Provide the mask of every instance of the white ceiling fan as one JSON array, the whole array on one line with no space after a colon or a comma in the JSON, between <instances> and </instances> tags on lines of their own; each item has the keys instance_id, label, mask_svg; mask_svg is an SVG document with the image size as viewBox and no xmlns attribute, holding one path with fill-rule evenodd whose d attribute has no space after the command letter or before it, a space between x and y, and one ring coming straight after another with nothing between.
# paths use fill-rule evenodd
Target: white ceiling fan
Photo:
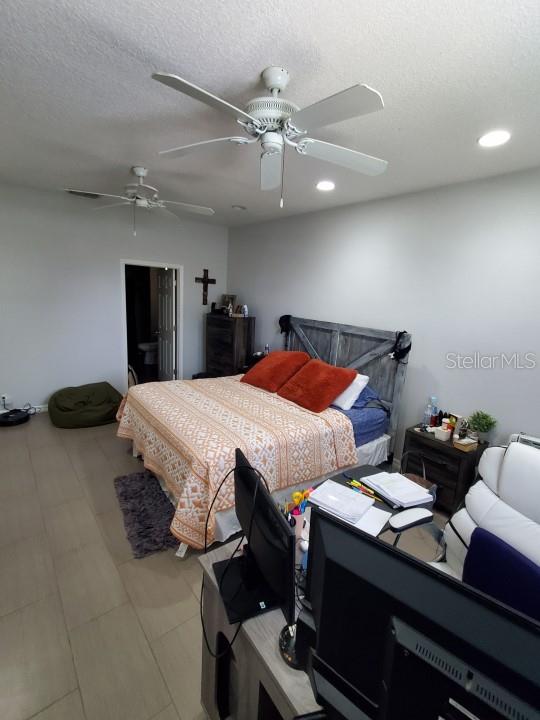
<instances>
[{"instance_id":1,"label":"white ceiling fan","mask_svg":"<svg viewBox=\"0 0 540 720\"><path fill-rule=\"evenodd\" d=\"M262 149L260 160L260 190L272 190L281 186L282 194L279 206L283 207L283 162L285 147L290 146L301 155L312 157L338 165L363 174L373 176L383 173L388 165L387 161L347 148L306 136L313 129L381 110L384 106L381 94L364 84L357 84L303 109L278 95L288 86L289 72L280 66L271 66L262 71L262 78L271 95L251 99L243 110L176 75L167 73L153 73L152 78L205 104L233 115L249 137L239 136L217 138L162 151L158 154L174 158L183 156L202 148L228 142L238 145L245 145L260 142Z\"/></svg>"},{"instance_id":2,"label":"white ceiling fan","mask_svg":"<svg viewBox=\"0 0 540 720\"><path fill-rule=\"evenodd\" d=\"M65 191L71 194L92 199L107 198L116 199L122 201L93 208L99 210L128 205L133 206L133 234L136 235L136 208L151 210L156 208L166 210L174 215L186 213L192 213L204 215L213 215L215 211L211 208L177 201L159 199L158 189L143 182L148 173L148 169L141 166L133 166L130 171L137 179L137 183L130 183L125 186L123 195L116 195L105 193L92 192L65 187Z\"/></svg>"}]
</instances>

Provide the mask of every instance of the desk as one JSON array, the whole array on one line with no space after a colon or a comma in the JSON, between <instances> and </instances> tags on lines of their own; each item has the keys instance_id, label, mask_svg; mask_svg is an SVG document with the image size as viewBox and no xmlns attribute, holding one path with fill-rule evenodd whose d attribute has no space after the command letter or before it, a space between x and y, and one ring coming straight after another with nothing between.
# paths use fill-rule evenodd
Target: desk
<instances>
[{"instance_id":1,"label":"desk","mask_svg":"<svg viewBox=\"0 0 540 720\"><path fill-rule=\"evenodd\" d=\"M288 720L319 711L307 675L286 665L279 654L278 641L279 634L285 624L285 620L281 610L275 610L246 621L239 632L232 649L232 660L227 656L217 660L209 653L203 638L202 660L201 703L211 720L229 717L235 720ZM204 595L203 616L208 639L213 652L220 652L228 646L226 640L232 640L238 625L230 625L219 592L212 565L216 562L229 558L238 542L234 541L201 556L199 560L204 572ZM331 477L336 481L346 485L349 475L357 478L365 478L379 472L379 468L371 466L361 466ZM375 503L378 507L393 513L402 509L393 510L385 503Z\"/></svg>"},{"instance_id":2,"label":"desk","mask_svg":"<svg viewBox=\"0 0 540 720\"><path fill-rule=\"evenodd\" d=\"M286 622L281 610L274 610L244 622L232 648L232 659L227 655L224 659L216 660L209 654L203 637L201 696L202 705L211 720L216 720L230 716L236 720L291 720L298 716L320 710L314 698L308 677L304 672L291 669L284 662L279 654L278 643L279 634ZM215 641L220 635L231 640L238 626L229 624L212 567L213 563L229 558L237 541L220 547L199 558L204 574L204 603L203 614L206 631L211 648L221 650L227 645L224 639Z\"/></svg>"}]
</instances>

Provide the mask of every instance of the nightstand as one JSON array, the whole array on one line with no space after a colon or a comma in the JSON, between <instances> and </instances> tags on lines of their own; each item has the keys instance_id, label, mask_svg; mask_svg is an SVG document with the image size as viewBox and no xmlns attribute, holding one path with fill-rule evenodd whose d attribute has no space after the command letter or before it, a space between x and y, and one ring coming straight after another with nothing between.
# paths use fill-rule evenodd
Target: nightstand
<instances>
[{"instance_id":1,"label":"nightstand","mask_svg":"<svg viewBox=\"0 0 540 720\"><path fill-rule=\"evenodd\" d=\"M456 511L472 483L475 476L475 469L484 450L488 447L488 443L480 443L476 451L464 452L453 447L451 439L447 441L437 440L432 433L418 431L414 426L406 430L403 454L409 453L404 459L402 471L422 475L422 458L425 463L426 478L437 485L437 494L436 507L450 514Z\"/></svg>"}]
</instances>

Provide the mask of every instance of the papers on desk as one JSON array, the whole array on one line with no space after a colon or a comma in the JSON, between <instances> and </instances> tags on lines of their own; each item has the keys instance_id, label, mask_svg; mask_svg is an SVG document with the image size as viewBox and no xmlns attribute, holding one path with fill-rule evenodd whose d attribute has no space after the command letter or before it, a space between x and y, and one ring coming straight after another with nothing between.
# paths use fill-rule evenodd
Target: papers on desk
<instances>
[{"instance_id":1,"label":"papers on desk","mask_svg":"<svg viewBox=\"0 0 540 720\"><path fill-rule=\"evenodd\" d=\"M382 510L376 507L371 507L355 525L355 527L375 537L379 535L393 513Z\"/></svg>"},{"instance_id":2,"label":"papers on desk","mask_svg":"<svg viewBox=\"0 0 540 720\"><path fill-rule=\"evenodd\" d=\"M374 503L374 500L359 492L354 491L351 487L344 486L331 480L327 480L314 490L309 497L310 502L335 515L345 521L354 525L359 522Z\"/></svg>"},{"instance_id":3,"label":"papers on desk","mask_svg":"<svg viewBox=\"0 0 540 720\"><path fill-rule=\"evenodd\" d=\"M392 473L383 472L365 477L362 481L371 488L384 499L395 506L407 508L425 504L433 500L432 496L423 488L414 482L399 473Z\"/></svg>"}]
</instances>

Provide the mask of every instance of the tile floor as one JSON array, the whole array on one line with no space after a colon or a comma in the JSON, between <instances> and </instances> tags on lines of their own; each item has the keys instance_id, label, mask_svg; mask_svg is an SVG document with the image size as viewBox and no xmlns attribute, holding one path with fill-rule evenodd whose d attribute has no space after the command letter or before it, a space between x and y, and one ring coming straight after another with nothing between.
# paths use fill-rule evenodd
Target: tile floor
<instances>
[{"instance_id":1,"label":"tile floor","mask_svg":"<svg viewBox=\"0 0 540 720\"><path fill-rule=\"evenodd\" d=\"M133 561L112 482L115 476L139 470L142 464L131 456L129 443L115 437L116 425L80 430L63 430L52 427L47 414L40 414L25 425L0 431L0 719L10 720L200 720L205 717L199 702L201 638L198 610L200 575L196 553L181 561L170 551ZM436 552L435 542L420 528L404 534L400 547L422 558L431 560Z\"/></svg>"},{"instance_id":2,"label":"tile floor","mask_svg":"<svg viewBox=\"0 0 540 720\"><path fill-rule=\"evenodd\" d=\"M7 720L194 720L205 717L199 703L201 638L198 617L198 586L200 578L196 554L179 561L171 551L133 561L112 481L115 476L139 470L142 463L132 458L129 443L115 438L116 425L80 430L63 430L52 427L47 414L40 414L24 426L0 431L0 719Z\"/></svg>"}]
</instances>

